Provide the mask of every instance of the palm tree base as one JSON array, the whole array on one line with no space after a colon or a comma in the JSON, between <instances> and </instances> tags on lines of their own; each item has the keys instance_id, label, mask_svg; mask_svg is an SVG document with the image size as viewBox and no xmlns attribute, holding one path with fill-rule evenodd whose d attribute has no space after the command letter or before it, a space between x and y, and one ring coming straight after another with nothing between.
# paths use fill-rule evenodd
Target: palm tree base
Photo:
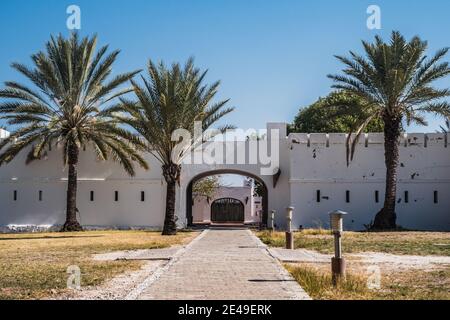
<instances>
[{"instance_id":1,"label":"palm tree base","mask_svg":"<svg viewBox=\"0 0 450 320\"><path fill-rule=\"evenodd\" d=\"M395 211L389 210L384 209L386 208L382 208L377 214L373 223L370 228L370 231L392 230L394 230L398 229L398 227L396 223L396 216L397 218Z\"/></svg>"},{"instance_id":2,"label":"palm tree base","mask_svg":"<svg viewBox=\"0 0 450 320\"><path fill-rule=\"evenodd\" d=\"M76 232L83 231L83 229L81 225L76 221L69 221L71 222L66 222L61 229L60 232Z\"/></svg>"},{"instance_id":3,"label":"palm tree base","mask_svg":"<svg viewBox=\"0 0 450 320\"><path fill-rule=\"evenodd\" d=\"M162 235L165 236L173 236L177 234L177 230L175 229L170 228L168 229L164 228L162 232Z\"/></svg>"}]
</instances>

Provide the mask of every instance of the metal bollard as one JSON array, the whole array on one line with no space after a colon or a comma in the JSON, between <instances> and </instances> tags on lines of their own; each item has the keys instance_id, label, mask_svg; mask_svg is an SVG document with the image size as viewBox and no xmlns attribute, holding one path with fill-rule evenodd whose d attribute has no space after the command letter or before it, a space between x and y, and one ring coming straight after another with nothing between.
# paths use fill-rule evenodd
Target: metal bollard
<instances>
[{"instance_id":1,"label":"metal bollard","mask_svg":"<svg viewBox=\"0 0 450 320\"><path fill-rule=\"evenodd\" d=\"M286 241L286 249L294 249L294 238L292 230L292 223L293 213L294 207L289 207L285 210L287 210L287 217L286 215L287 221Z\"/></svg>"},{"instance_id":2,"label":"metal bollard","mask_svg":"<svg viewBox=\"0 0 450 320\"><path fill-rule=\"evenodd\" d=\"M270 230L273 232L275 229L275 216L276 212L275 210L271 210L271 221Z\"/></svg>"},{"instance_id":3,"label":"metal bollard","mask_svg":"<svg viewBox=\"0 0 450 320\"><path fill-rule=\"evenodd\" d=\"M334 237L335 253L335 257L332 258L331 266L332 268L332 282L335 287L340 279L345 279L346 267L345 260L342 255L342 241L341 241L343 230L343 217L348 213L341 211L334 211L330 213L331 227Z\"/></svg>"}]
</instances>

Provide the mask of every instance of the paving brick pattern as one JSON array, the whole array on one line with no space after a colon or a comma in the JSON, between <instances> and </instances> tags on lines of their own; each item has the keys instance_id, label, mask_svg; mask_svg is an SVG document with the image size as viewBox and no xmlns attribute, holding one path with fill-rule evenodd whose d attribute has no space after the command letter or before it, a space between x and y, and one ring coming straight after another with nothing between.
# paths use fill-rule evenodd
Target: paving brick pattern
<instances>
[{"instance_id":1,"label":"paving brick pattern","mask_svg":"<svg viewBox=\"0 0 450 320\"><path fill-rule=\"evenodd\" d=\"M142 299L182 299L205 300L217 299L232 300L238 299L251 300L265 300L310 299L304 291L279 263L276 259L271 256L264 245L248 230L217 230L213 229L206 231L180 254L176 257L162 274L148 285L137 298Z\"/></svg>"}]
</instances>

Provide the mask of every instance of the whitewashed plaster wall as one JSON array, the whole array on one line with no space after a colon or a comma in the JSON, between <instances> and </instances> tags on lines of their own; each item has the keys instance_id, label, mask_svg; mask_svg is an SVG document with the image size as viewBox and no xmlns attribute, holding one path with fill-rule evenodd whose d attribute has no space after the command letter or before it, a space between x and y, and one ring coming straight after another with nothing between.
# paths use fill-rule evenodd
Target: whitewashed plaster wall
<instances>
[{"instance_id":1,"label":"whitewashed plaster wall","mask_svg":"<svg viewBox=\"0 0 450 320\"><path fill-rule=\"evenodd\" d=\"M350 215L344 220L347 229L361 229L372 220L383 204L385 174L383 134L371 134L361 140L353 161L347 168L345 152L345 134L291 134L286 138L286 125L281 123L269 123L267 129L280 129L280 137L273 141L269 133L268 141L279 142L279 168L281 173L275 186L273 175L261 175L261 164L226 164L199 164L183 165L180 185L177 190L176 211L180 226L186 225L187 188L198 177L206 174L227 173L238 173L260 179L268 189L268 210L276 210L276 223L280 228L285 226L285 207L294 206L294 227L328 225L328 212L337 209L348 211ZM137 169L136 177L129 177L117 163L96 161L93 152L83 151L80 156L78 204L82 225L122 226L140 226L161 227L164 219L165 193L165 184L161 174L160 164L149 154L144 155L150 164L150 170ZM450 150L447 136L440 134L410 134L400 142L400 157L398 195L398 223L407 228L437 230L450 230ZM0 225L13 224L59 224L64 222L66 182L67 173L62 163L61 153L56 150L49 153L48 158L25 165L26 151L10 164L0 167ZM228 155L231 143L248 157L249 141L240 141L234 143L224 142L224 152ZM114 191L119 191L119 201L114 201ZM434 203L434 191L438 191L438 203ZM405 190L409 195L409 204L404 201ZM346 203L346 191L350 191L350 202ZM379 203L375 202L375 191L379 191ZM140 193L145 191L145 201L141 202ZM13 200L13 190L17 191L17 201ZM90 191L94 191L94 201L90 201ZM315 198L320 189L320 202ZM37 198L42 190L42 202ZM7 132L0 132L4 137Z\"/></svg>"},{"instance_id":2,"label":"whitewashed plaster wall","mask_svg":"<svg viewBox=\"0 0 450 320\"><path fill-rule=\"evenodd\" d=\"M117 163L97 161L92 151L81 151L78 173L79 178L77 204L79 211L79 219L83 225L98 226L161 226L164 218L164 207L165 187L161 173L160 165L153 156L147 153L146 158L150 165L150 170L146 171L138 167L136 177L129 177ZM63 166L62 153L58 150L52 150L47 158L25 165L26 152L21 153L13 162L0 168L0 225L15 224L60 224L64 222L65 216L67 177L67 169ZM94 194L94 202L89 198L92 190ZM115 201L115 191L118 191L118 201ZM39 201L39 191L42 191L42 199ZM141 201L141 192L144 192L144 201ZM17 200L14 200L14 192L17 192Z\"/></svg>"},{"instance_id":3,"label":"whitewashed plaster wall","mask_svg":"<svg viewBox=\"0 0 450 320\"><path fill-rule=\"evenodd\" d=\"M254 202L253 189L251 186L235 187L230 187L220 186L216 191L213 197L209 199L205 197L201 196L194 199L193 208L193 217L194 223L211 223L211 206L214 201L219 199L226 198L231 198L239 200L244 206L244 223L250 224L259 222L259 217L255 215L254 208Z\"/></svg>"},{"instance_id":4,"label":"whitewashed plaster wall","mask_svg":"<svg viewBox=\"0 0 450 320\"><path fill-rule=\"evenodd\" d=\"M345 226L349 229L362 229L374 219L376 213L382 208L384 199L385 176L383 134L368 134L365 138L361 139L353 161L347 166L346 161L345 134L291 134L289 138L292 149L290 156L291 175L290 180L291 203L295 208L294 225L306 227L321 225L327 226L329 221L328 212L338 209L349 212L349 216L345 218ZM404 137L400 143L400 164L398 170L398 202L397 206L398 224L406 228L437 230L450 230L450 150L446 136L442 134L410 134ZM438 193L438 203L434 203L434 191ZM375 201L375 191L379 192L379 203ZM350 202L346 202L346 191L350 193ZM405 204L405 192L408 192L409 201ZM320 202L317 202L317 193L320 189Z\"/></svg>"}]
</instances>

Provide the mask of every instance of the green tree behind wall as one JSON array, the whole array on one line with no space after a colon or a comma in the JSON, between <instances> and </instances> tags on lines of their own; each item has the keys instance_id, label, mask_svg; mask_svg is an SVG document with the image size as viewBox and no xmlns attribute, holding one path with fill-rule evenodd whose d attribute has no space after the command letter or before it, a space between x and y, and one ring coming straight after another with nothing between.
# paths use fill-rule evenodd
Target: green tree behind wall
<instances>
[{"instance_id":1,"label":"green tree behind wall","mask_svg":"<svg viewBox=\"0 0 450 320\"><path fill-rule=\"evenodd\" d=\"M206 177L194 183L193 187L193 191L192 191L194 198L204 197L207 198L212 198L215 194L217 190L217 189L221 187L220 178L220 176L217 175L213 176Z\"/></svg>"},{"instance_id":2,"label":"green tree behind wall","mask_svg":"<svg viewBox=\"0 0 450 320\"><path fill-rule=\"evenodd\" d=\"M335 91L324 98L320 98L315 102L309 106L300 109L292 124L288 127L290 132L312 133L336 133L349 132L360 122L359 119L367 117L367 112L360 98L343 92ZM366 129L366 132L383 132L383 124L381 120L377 119L370 123Z\"/></svg>"}]
</instances>

